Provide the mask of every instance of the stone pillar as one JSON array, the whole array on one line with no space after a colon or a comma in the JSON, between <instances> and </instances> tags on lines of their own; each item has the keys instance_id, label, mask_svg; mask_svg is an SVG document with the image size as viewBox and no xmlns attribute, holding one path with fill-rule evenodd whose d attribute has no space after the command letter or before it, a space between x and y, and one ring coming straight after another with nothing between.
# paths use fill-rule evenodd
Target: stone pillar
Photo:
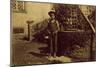
<instances>
[{"instance_id":1,"label":"stone pillar","mask_svg":"<svg viewBox=\"0 0 100 67\"><path fill-rule=\"evenodd\" d=\"M28 29L28 41L32 40L31 39L31 24L35 21L27 21Z\"/></svg>"}]
</instances>

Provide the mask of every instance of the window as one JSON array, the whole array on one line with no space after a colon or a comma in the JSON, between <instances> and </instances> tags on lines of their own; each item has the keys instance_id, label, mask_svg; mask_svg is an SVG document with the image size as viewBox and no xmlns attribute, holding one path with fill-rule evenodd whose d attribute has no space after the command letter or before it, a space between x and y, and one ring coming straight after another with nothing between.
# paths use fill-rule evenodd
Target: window
<instances>
[{"instance_id":1,"label":"window","mask_svg":"<svg viewBox=\"0 0 100 67\"><path fill-rule=\"evenodd\" d=\"M22 1L11 0L11 7L12 11L17 12L25 12L25 3L26 2Z\"/></svg>"},{"instance_id":2,"label":"window","mask_svg":"<svg viewBox=\"0 0 100 67\"><path fill-rule=\"evenodd\" d=\"M24 28L20 27L17 27L13 28L13 33L15 34L20 33L24 33Z\"/></svg>"}]
</instances>

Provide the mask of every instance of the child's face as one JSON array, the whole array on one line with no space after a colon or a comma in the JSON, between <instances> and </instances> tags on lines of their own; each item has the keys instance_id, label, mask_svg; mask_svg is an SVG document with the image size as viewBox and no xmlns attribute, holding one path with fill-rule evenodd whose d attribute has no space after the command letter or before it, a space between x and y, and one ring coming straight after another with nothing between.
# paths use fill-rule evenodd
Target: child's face
<instances>
[{"instance_id":1,"label":"child's face","mask_svg":"<svg viewBox=\"0 0 100 67\"><path fill-rule=\"evenodd\" d=\"M50 16L52 19L55 19L55 14L51 13Z\"/></svg>"}]
</instances>

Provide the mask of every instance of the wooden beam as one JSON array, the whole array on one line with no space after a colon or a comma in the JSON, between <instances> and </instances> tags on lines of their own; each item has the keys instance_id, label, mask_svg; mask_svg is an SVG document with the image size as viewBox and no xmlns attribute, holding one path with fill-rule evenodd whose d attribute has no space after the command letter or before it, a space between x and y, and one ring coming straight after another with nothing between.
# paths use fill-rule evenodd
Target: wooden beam
<instances>
[{"instance_id":1,"label":"wooden beam","mask_svg":"<svg viewBox=\"0 0 100 67\"><path fill-rule=\"evenodd\" d=\"M90 26L94 34L95 32L96 34L96 31L94 27L88 18L88 16L87 18L79 7L79 9L80 11L83 16L86 20Z\"/></svg>"}]
</instances>

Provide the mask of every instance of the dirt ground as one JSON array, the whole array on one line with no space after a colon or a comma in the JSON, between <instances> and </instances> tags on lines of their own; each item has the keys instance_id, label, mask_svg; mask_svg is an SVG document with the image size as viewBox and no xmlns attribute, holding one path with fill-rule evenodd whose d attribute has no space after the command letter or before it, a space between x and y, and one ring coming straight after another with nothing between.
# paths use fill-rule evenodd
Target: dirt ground
<instances>
[{"instance_id":1,"label":"dirt ground","mask_svg":"<svg viewBox=\"0 0 100 67\"><path fill-rule=\"evenodd\" d=\"M46 55L42 54L41 53L39 48L46 47L48 46L46 45L48 44L34 41L29 41L21 39L25 36L17 34L16 34L14 35L13 35L11 47L12 47L12 49L11 54L12 52L11 56L12 60L12 65L29 65L34 64L32 65L41 64L49 64L54 63L56 62L51 62L47 57ZM84 60L87 61L88 61L87 57L85 60L84 58L79 59L81 58L75 58L66 56L65 60L67 58L68 59L72 59L69 61L69 60L65 62L69 62L82 61L83 60L84 62ZM74 56L76 54L78 57L78 55L81 56L82 54L82 53L80 54L75 53L75 50L72 55ZM87 56L88 52L87 54L85 50L84 52L86 53L83 53L85 57L86 56ZM76 50L77 52L80 51L82 52L84 49L79 49L81 50ZM61 62L57 62L55 63L59 63Z\"/></svg>"}]
</instances>

